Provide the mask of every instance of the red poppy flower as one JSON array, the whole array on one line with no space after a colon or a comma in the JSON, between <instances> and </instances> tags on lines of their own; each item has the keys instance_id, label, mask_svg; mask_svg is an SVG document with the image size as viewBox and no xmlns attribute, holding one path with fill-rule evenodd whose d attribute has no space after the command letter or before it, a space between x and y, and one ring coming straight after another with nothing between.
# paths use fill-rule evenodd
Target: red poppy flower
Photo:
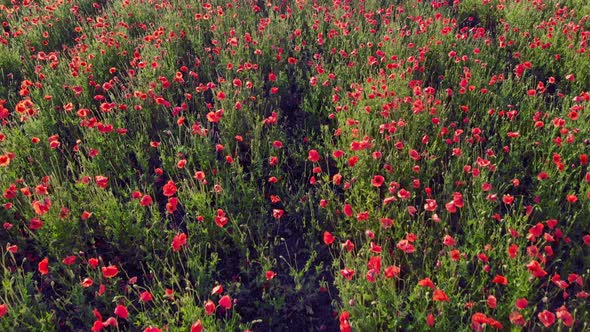
<instances>
[{"instance_id":1,"label":"red poppy flower","mask_svg":"<svg viewBox=\"0 0 590 332\"><path fill-rule=\"evenodd\" d=\"M401 271L400 267L396 266L387 266L384 271L385 277L389 279L399 276L399 275Z\"/></svg>"},{"instance_id":2,"label":"red poppy flower","mask_svg":"<svg viewBox=\"0 0 590 332\"><path fill-rule=\"evenodd\" d=\"M348 280L352 280L353 276L354 276L355 272L354 270L347 268L345 268L341 270L340 273L344 278Z\"/></svg>"},{"instance_id":3,"label":"red poppy flower","mask_svg":"<svg viewBox=\"0 0 590 332\"><path fill-rule=\"evenodd\" d=\"M95 269L98 265L99 264L99 260L96 258L92 258L88 259L88 264L92 266L91 267Z\"/></svg>"},{"instance_id":4,"label":"red poppy flower","mask_svg":"<svg viewBox=\"0 0 590 332\"><path fill-rule=\"evenodd\" d=\"M574 203L578 201L578 199L576 195L572 194L568 194L567 196L566 194L566 200L570 203Z\"/></svg>"},{"instance_id":5,"label":"red poppy flower","mask_svg":"<svg viewBox=\"0 0 590 332\"><path fill-rule=\"evenodd\" d=\"M223 286L221 285L217 285L214 287L213 288L211 292L212 295L216 294L220 294L223 293Z\"/></svg>"},{"instance_id":6,"label":"red poppy flower","mask_svg":"<svg viewBox=\"0 0 590 332\"><path fill-rule=\"evenodd\" d=\"M178 202L179 202L177 197L170 197L166 205L166 209L168 214L172 214L177 210Z\"/></svg>"},{"instance_id":7,"label":"red poppy flower","mask_svg":"<svg viewBox=\"0 0 590 332\"><path fill-rule=\"evenodd\" d=\"M191 329L190 332L202 332L204 328L202 323L200 319L191 325Z\"/></svg>"},{"instance_id":8,"label":"red poppy flower","mask_svg":"<svg viewBox=\"0 0 590 332\"><path fill-rule=\"evenodd\" d=\"M335 238L334 237L330 232L326 231L325 231L323 235L323 240L326 245L330 245L334 242Z\"/></svg>"},{"instance_id":9,"label":"red poppy flower","mask_svg":"<svg viewBox=\"0 0 590 332\"><path fill-rule=\"evenodd\" d=\"M164 292L164 297L170 299L168 300L174 301L174 290L169 288L166 288Z\"/></svg>"},{"instance_id":10,"label":"red poppy flower","mask_svg":"<svg viewBox=\"0 0 590 332\"><path fill-rule=\"evenodd\" d=\"M142 331L145 332L162 332L162 330L160 328L156 327L149 326L147 327Z\"/></svg>"},{"instance_id":11,"label":"red poppy flower","mask_svg":"<svg viewBox=\"0 0 590 332\"><path fill-rule=\"evenodd\" d=\"M87 288L93 285L93 281L92 278L86 277L88 278L85 278L80 284L83 286L81 287Z\"/></svg>"},{"instance_id":12,"label":"red poppy flower","mask_svg":"<svg viewBox=\"0 0 590 332\"><path fill-rule=\"evenodd\" d=\"M572 326L574 322L574 319L570 312L569 312L565 306L561 306L563 307L558 308L556 312L556 315L557 319L561 320L564 325L568 327Z\"/></svg>"},{"instance_id":13,"label":"red poppy flower","mask_svg":"<svg viewBox=\"0 0 590 332\"><path fill-rule=\"evenodd\" d=\"M284 210L280 209L273 209L273 218L277 219L277 220L282 218L283 214L284 214Z\"/></svg>"},{"instance_id":14,"label":"red poppy flower","mask_svg":"<svg viewBox=\"0 0 590 332\"><path fill-rule=\"evenodd\" d=\"M211 315L216 312L216 307L214 303L210 300L208 300L205 305L205 311L207 315Z\"/></svg>"},{"instance_id":15,"label":"red poppy flower","mask_svg":"<svg viewBox=\"0 0 590 332\"><path fill-rule=\"evenodd\" d=\"M455 246L456 243L453 237L449 235L445 235L443 238L443 244L446 246L451 246L449 247Z\"/></svg>"},{"instance_id":16,"label":"red poppy flower","mask_svg":"<svg viewBox=\"0 0 590 332\"><path fill-rule=\"evenodd\" d=\"M433 301L438 302L444 301L446 302L450 302L450 300L446 293L443 291L439 289L435 289L433 293Z\"/></svg>"},{"instance_id":17,"label":"red poppy flower","mask_svg":"<svg viewBox=\"0 0 590 332\"><path fill-rule=\"evenodd\" d=\"M495 309L497 306L497 300L495 296L491 295L489 295L486 302L487 302L488 307Z\"/></svg>"},{"instance_id":18,"label":"red poppy flower","mask_svg":"<svg viewBox=\"0 0 590 332\"><path fill-rule=\"evenodd\" d=\"M129 315L127 308L123 305L120 304L115 308L114 313L116 315L120 318L125 319L127 319Z\"/></svg>"},{"instance_id":19,"label":"red poppy flower","mask_svg":"<svg viewBox=\"0 0 590 332\"><path fill-rule=\"evenodd\" d=\"M140 301L143 302L149 302L153 300L153 298L152 294L148 291L145 291L140 294Z\"/></svg>"},{"instance_id":20,"label":"red poppy flower","mask_svg":"<svg viewBox=\"0 0 590 332\"><path fill-rule=\"evenodd\" d=\"M524 298L519 298L518 300L517 298L515 305L518 310L522 310L527 307L528 303L528 301Z\"/></svg>"},{"instance_id":21,"label":"red poppy flower","mask_svg":"<svg viewBox=\"0 0 590 332\"><path fill-rule=\"evenodd\" d=\"M503 195L502 200L504 204L509 205L513 204L514 201L514 197L508 194L507 195Z\"/></svg>"},{"instance_id":22,"label":"red poppy flower","mask_svg":"<svg viewBox=\"0 0 590 332\"><path fill-rule=\"evenodd\" d=\"M232 305L232 301L230 296L229 295L225 295L220 299L218 303L219 305L227 310L231 309Z\"/></svg>"},{"instance_id":23,"label":"red poppy flower","mask_svg":"<svg viewBox=\"0 0 590 332\"><path fill-rule=\"evenodd\" d=\"M276 273L270 270L268 271L266 271L265 276L266 276L266 280L272 280L276 275Z\"/></svg>"},{"instance_id":24,"label":"red poppy flower","mask_svg":"<svg viewBox=\"0 0 590 332\"><path fill-rule=\"evenodd\" d=\"M175 236L172 243L172 247L174 252L178 252L182 247L182 246L186 245L187 241L187 237L185 233L180 233Z\"/></svg>"},{"instance_id":25,"label":"red poppy flower","mask_svg":"<svg viewBox=\"0 0 590 332\"><path fill-rule=\"evenodd\" d=\"M347 311L343 311L340 316L339 319L340 324L339 327L341 332L351 332L352 330L349 321L349 314Z\"/></svg>"},{"instance_id":26,"label":"red poppy flower","mask_svg":"<svg viewBox=\"0 0 590 332\"><path fill-rule=\"evenodd\" d=\"M103 189L105 189L108 185L108 178L104 176L102 176L98 175L100 176L95 176L95 181L97 185L98 186Z\"/></svg>"},{"instance_id":27,"label":"red poppy flower","mask_svg":"<svg viewBox=\"0 0 590 332\"><path fill-rule=\"evenodd\" d=\"M525 319L524 319L523 315L518 312L513 312L509 314L509 319L512 324L519 326L524 326L526 323Z\"/></svg>"},{"instance_id":28,"label":"red poppy flower","mask_svg":"<svg viewBox=\"0 0 590 332\"><path fill-rule=\"evenodd\" d=\"M172 180L169 180L163 187L163 195L167 197L169 197L173 196L177 192L177 188L175 184Z\"/></svg>"},{"instance_id":29,"label":"red poppy flower","mask_svg":"<svg viewBox=\"0 0 590 332\"><path fill-rule=\"evenodd\" d=\"M143 206L147 206L151 205L153 201L152 197L148 195L145 195L141 198L140 203Z\"/></svg>"},{"instance_id":30,"label":"red poppy flower","mask_svg":"<svg viewBox=\"0 0 590 332\"><path fill-rule=\"evenodd\" d=\"M341 244L343 245L341 246L347 250L347 252L351 252L354 248L354 243L349 239L347 239L345 243Z\"/></svg>"},{"instance_id":31,"label":"red poppy flower","mask_svg":"<svg viewBox=\"0 0 590 332\"><path fill-rule=\"evenodd\" d=\"M397 248L409 254L414 252L415 250L415 248L408 240L404 239L405 240L400 240L397 244Z\"/></svg>"},{"instance_id":32,"label":"red poppy flower","mask_svg":"<svg viewBox=\"0 0 590 332\"><path fill-rule=\"evenodd\" d=\"M68 256L61 261L66 265L71 265L75 263L77 259L77 257L72 255L73 256Z\"/></svg>"},{"instance_id":33,"label":"red poppy flower","mask_svg":"<svg viewBox=\"0 0 590 332\"><path fill-rule=\"evenodd\" d=\"M377 187L381 187L383 185L384 181L384 177L380 175L375 175L372 180L371 182L372 186Z\"/></svg>"},{"instance_id":34,"label":"red poppy flower","mask_svg":"<svg viewBox=\"0 0 590 332\"><path fill-rule=\"evenodd\" d=\"M3 154L5 155L0 155L0 167L7 167L10 163L11 160L7 154Z\"/></svg>"},{"instance_id":35,"label":"red poppy flower","mask_svg":"<svg viewBox=\"0 0 590 332\"><path fill-rule=\"evenodd\" d=\"M119 272L117 267L113 265L105 267L102 267L102 272L104 277L107 278L112 278L116 276Z\"/></svg>"},{"instance_id":36,"label":"red poppy flower","mask_svg":"<svg viewBox=\"0 0 590 332\"><path fill-rule=\"evenodd\" d=\"M540 312L537 316L541 322L545 327L549 327L554 324L555 320L555 314L547 310L543 310L545 311Z\"/></svg>"},{"instance_id":37,"label":"red poppy flower","mask_svg":"<svg viewBox=\"0 0 590 332\"><path fill-rule=\"evenodd\" d=\"M541 267L540 263L535 260L533 260L528 264L526 265L528 270L536 277L539 278L541 278L547 275L547 272Z\"/></svg>"},{"instance_id":38,"label":"red poppy flower","mask_svg":"<svg viewBox=\"0 0 590 332\"><path fill-rule=\"evenodd\" d=\"M8 306L5 304L0 304L0 318L6 315L8 311Z\"/></svg>"},{"instance_id":39,"label":"red poppy flower","mask_svg":"<svg viewBox=\"0 0 590 332\"><path fill-rule=\"evenodd\" d=\"M49 273L48 266L48 258L44 258L43 260L38 263L38 271L43 275L45 275Z\"/></svg>"},{"instance_id":40,"label":"red poppy flower","mask_svg":"<svg viewBox=\"0 0 590 332\"><path fill-rule=\"evenodd\" d=\"M437 208L437 201L433 199L426 199L426 204L424 204L424 209L427 211L431 212L435 212Z\"/></svg>"},{"instance_id":41,"label":"red poppy flower","mask_svg":"<svg viewBox=\"0 0 590 332\"><path fill-rule=\"evenodd\" d=\"M504 286L508 284L507 278L501 275L497 275L493 278L492 282L498 284L504 285Z\"/></svg>"},{"instance_id":42,"label":"red poppy flower","mask_svg":"<svg viewBox=\"0 0 590 332\"><path fill-rule=\"evenodd\" d=\"M344 214L348 217L352 217L353 213L352 206L349 204L345 204L343 210Z\"/></svg>"},{"instance_id":43,"label":"red poppy flower","mask_svg":"<svg viewBox=\"0 0 590 332\"><path fill-rule=\"evenodd\" d=\"M81 215L81 219L83 220L87 220L92 214L92 212L86 211L84 211Z\"/></svg>"},{"instance_id":44,"label":"red poppy flower","mask_svg":"<svg viewBox=\"0 0 590 332\"><path fill-rule=\"evenodd\" d=\"M227 223L229 220L226 216L224 211L222 209L218 209L217 211L217 215L215 218L215 223L220 227L224 227Z\"/></svg>"},{"instance_id":45,"label":"red poppy flower","mask_svg":"<svg viewBox=\"0 0 590 332\"><path fill-rule=\"evenodd\" d=\"M30 221L29 228L32 230L36 230L40 229L43 225L44 223L38 218L32 218Z\"/></svg>"},{"instance_id":46,"label":"red poppy flower","mask_svg":"<svg viewBox=\"0 0 590 332\"><path fill-rule=\"evenodd\" d=\"M317 150L310 150L308 154L308 160L315 163L315 162L319 162L320 158L320 155Z\"/></svg>"},{"instance_id":47,"label":"red poppy flower","mask_svg":"<svg viewBox=\"0 0 590 332\"><path fill-rule=\"evenodd\" d=\"M429 313L427 317L426 322L429 327L433 327L435 324L435 318L433 314L431 313Z\"/></svg>"},{"instance_id":48,"label":"red poppy flower","mask_svg":"<svg viewBox=\"0 0 590 332\"><path fill-rule=\"evenodd\" d=\"M104 284L100 284L98 292L97 291L98 296L103 296L106 291L106 286Z\"/></svg>"},{"instance_id":49,"label":"red poppy flower","mask_svg":"<svg viewBox=\"0 0 590 332\"><path fill-rule=\"evenodd\" d=\"M399 190L397 194L398 197L404 200L406 200L410 199L411 195L411 193L403 188Z\"/></svg>"},{"instance_id":50,"label":"red poppy flower","mask_svg":"<svg viewBox=\"0 0 590 332\"><path fill-rule=\"evenodd\" d=\"M426 287L430 288L434 290L435 288L435 286L432 280L428 277L419 281L418 284L419 286Z\"/></svg>"}]
</instances>

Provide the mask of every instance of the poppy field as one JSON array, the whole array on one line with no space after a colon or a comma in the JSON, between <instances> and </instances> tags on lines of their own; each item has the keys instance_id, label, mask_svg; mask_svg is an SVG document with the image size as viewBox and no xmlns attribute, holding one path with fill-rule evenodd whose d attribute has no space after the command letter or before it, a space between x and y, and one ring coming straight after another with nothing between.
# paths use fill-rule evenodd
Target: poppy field
<instances>
[{"instance_id":1,"label":"poppy field","mask_svg":"<svg viewBox=\"0 0 590 332\"><path fill-rule=\"evenodd\" d=\"M257 0L0 0L0 274L0 331L290 331L458 331L533 330L584 331L590 328L590 5L585 0L332 0L261 1Z\"/></svg>"}]
</instances>

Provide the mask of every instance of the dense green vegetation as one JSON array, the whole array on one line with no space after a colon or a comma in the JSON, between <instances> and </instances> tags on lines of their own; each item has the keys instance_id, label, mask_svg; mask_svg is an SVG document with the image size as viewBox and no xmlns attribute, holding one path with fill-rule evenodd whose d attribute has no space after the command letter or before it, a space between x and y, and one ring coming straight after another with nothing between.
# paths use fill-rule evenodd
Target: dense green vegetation
<instances>
[{"instance_id":1,"label":"dense green vegetation","mask_svg":"<svg viewBox=\"0 0 590 332\"><path fill-rule=\"evenodd\" d=\"M0 329L14 331L288 331L296 327L306 331L482 330L588 330L590 266L590 123L590 78L590 5L578 0L332 1L265 1L107 0L0 0L0 179L0 252L1 256Z\"/></svg>"}]
</instances>

